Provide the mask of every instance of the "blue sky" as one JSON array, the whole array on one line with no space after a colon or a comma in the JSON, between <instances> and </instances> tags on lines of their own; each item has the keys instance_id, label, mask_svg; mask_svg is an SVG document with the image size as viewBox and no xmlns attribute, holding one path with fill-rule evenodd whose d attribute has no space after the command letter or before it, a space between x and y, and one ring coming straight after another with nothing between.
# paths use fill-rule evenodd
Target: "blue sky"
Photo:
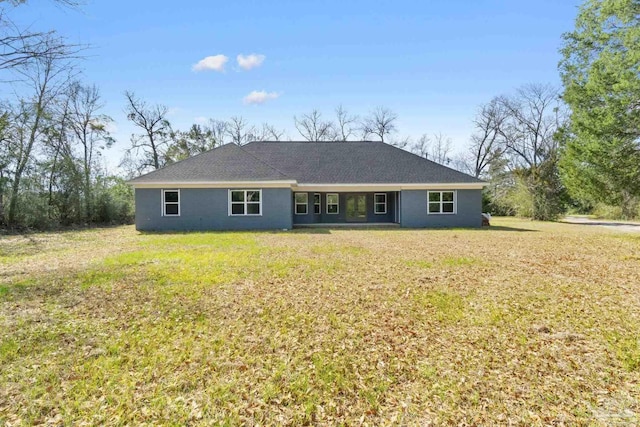
<instances>
[{"instance_id":1,"label":"blue sky","mask_svg":"<svg viewBox=\"0 0 640 427\"><path fill-rule=\"evenodd\" d=\"M253 1L106 1L88 0L79 10L63 8L42 0L34 1L13 11L14 19L35 29L54 28L74 42L92 46L82 64L84 81L98 85L105 103L105 112L115 119L117 144L109 151L110 164L116 164L128 144L133 129L124 116L124 90L131 90L149 102L166 104L171 109L170 120L175 128L185 128L204 117L225 119L238 114L257 124L268 122L287 131L294 140L300 138L293 126L293 116L317 108L329 117L339 103L353 113L365 114L378 105L387 107L398 113L400 134L417 138L423 133L443 133L451 137L457 150L461 150L470 138L474 114L480 104L527 83L559 83L557 68L562 33L571 30L579 2L572 0L383 1L379 0ZM192 67L204 58L223 54L228 58L223 71L194 71ZM237 55L264 55L261 64L246 71L238 65ZM242 100L254 90L277 95L261 104L248 104Z\"/></svg>"}]
</instances>

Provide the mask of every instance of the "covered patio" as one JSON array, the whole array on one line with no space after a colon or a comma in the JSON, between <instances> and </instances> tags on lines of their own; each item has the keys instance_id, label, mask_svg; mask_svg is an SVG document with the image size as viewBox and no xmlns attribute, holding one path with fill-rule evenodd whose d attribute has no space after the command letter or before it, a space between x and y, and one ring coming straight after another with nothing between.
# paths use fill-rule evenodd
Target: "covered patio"
<instances>
[{"instance_id":1,"label":"covered patio","mask_svg":"<svg viewBox=\"0 0 640 427\"><path fill-rule=\"evenodd\" d=\"M350 226L359 225L373 226L396 225L400 224L400 191L344 191L340 192L320 191L294 191L292 207L293 211L293 226L342 225Z\"/></svg>"}]
</instances>

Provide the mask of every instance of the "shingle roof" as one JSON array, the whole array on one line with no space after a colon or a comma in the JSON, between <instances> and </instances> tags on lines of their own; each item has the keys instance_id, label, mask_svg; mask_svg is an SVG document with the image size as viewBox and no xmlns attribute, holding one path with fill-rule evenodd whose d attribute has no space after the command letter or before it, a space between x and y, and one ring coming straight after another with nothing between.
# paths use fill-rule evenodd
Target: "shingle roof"
<instances>
[{"instance_id":1,"label":"shingle roof","mask_svg":"<svg viewBox=\"0 0 640 427\"><path fill-rule=\"evenodd\" d=\"M277 168L300 183L352 183L356 184L365 183L480 183L481 181L471 176L441 165L385 143L379 142L251 142L242 148Z\"/></svg>"},{"instance_id":2,"label":"shingle roof","mask_svg":"<svg viewBox=\"0 0 640 427\"><path fill-rule=\"evenodd\" d=\"M478 179L410 153L406 151L382 142L253 142L241 147L231 144L225 145L134 179L130 183L245 181L295 180L299 183L311 184L418 183L482 183Z\"/></svg>"},{"instance_id":3,"label":"shingle roof","mask_svg":"<svg viewBox=\"0 0 640 427\"><path fill-rule=\"evenodd\" d=\"M211 150L138 177L130 181L132 184L141 183L168 182L195 182L238 181L260 181L291 180L285 174L234 144L227 144Z\"/></svg>"}]
</instances>

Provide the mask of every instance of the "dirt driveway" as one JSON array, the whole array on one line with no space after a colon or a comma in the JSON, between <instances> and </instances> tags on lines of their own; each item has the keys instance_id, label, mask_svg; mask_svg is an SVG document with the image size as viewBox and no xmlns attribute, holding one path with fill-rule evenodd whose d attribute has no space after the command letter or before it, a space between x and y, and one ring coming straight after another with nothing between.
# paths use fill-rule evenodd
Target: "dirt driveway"
<instances>
[{"instance_id":1,"label":"dirt driveway","mask_svg":"<svg viewBox=\"0 0 640 427\"><path fill-rule=\"evenodd\" d=\"M573 224L577 224L593 226L598 226L621 232L631 232L640 233L640 222L630 222L616 221L592 219L591 218L574 216L566 216L562 222Z\"/></svg>"}]
</instances>

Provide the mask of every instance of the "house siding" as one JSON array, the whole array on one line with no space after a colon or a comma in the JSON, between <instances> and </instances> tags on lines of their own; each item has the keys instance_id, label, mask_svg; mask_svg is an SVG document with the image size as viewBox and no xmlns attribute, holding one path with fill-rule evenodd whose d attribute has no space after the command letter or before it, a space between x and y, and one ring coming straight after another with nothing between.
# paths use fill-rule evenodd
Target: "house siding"
<instances>
[{"instance_id":1,"label":"house siding","mask_svg":"<svg viewBox=\"0 0 640 427\"><path fill-rule=\"evenodd\" d=\"M314 207L313 200L314 194L319 192L307 192L308 196L308 213L301 215L295 214L295 205L293 198L295 193L305 193L303 192L295 192L292 196L292 206L291 210L294 225L325 224L348 223L346 219L346 199L348 194L362 194L366 196L367 218L367 223L391 223L395 222L395 192L378 192L347 193L331 192L321 192L321 214L313 214ZM374 194L381 193L387 194L387 214L375 214L374 209ZM339 214L328 214L326 202L327 194L337 194L339 195Z\"/></svg>"},{"instance_id":2,"label":"house siding","mask_svg":"<svg viewBox=\"0 0 640 427\"><path fill-rule=\"evenodd\" d=\"M462 227L482 227L482 221L481 214L482 210L482 190L456 190L457 195L456 202L456 214L427 214L427 190L403 190L400 197L401 215L401 227L419 228Z\"/></svg>"},{"instance_id":3,"label":"house siding","mask_svg":"<svg viewBox=\"0 0 640 427\"><path fill-rule=\"evenodd\" d=\"M248 230L271 229L292 229L292 191L288 188L262 188L262 216L229 216L228 188L174 188L166 187L167 190L180 189L180 216L162 216L162 189L135 189L135 198L136 210L135 219L136 229L140 231L165 231L174 230L179 231L202 230Z\"/></svg>"}]
</instances>

